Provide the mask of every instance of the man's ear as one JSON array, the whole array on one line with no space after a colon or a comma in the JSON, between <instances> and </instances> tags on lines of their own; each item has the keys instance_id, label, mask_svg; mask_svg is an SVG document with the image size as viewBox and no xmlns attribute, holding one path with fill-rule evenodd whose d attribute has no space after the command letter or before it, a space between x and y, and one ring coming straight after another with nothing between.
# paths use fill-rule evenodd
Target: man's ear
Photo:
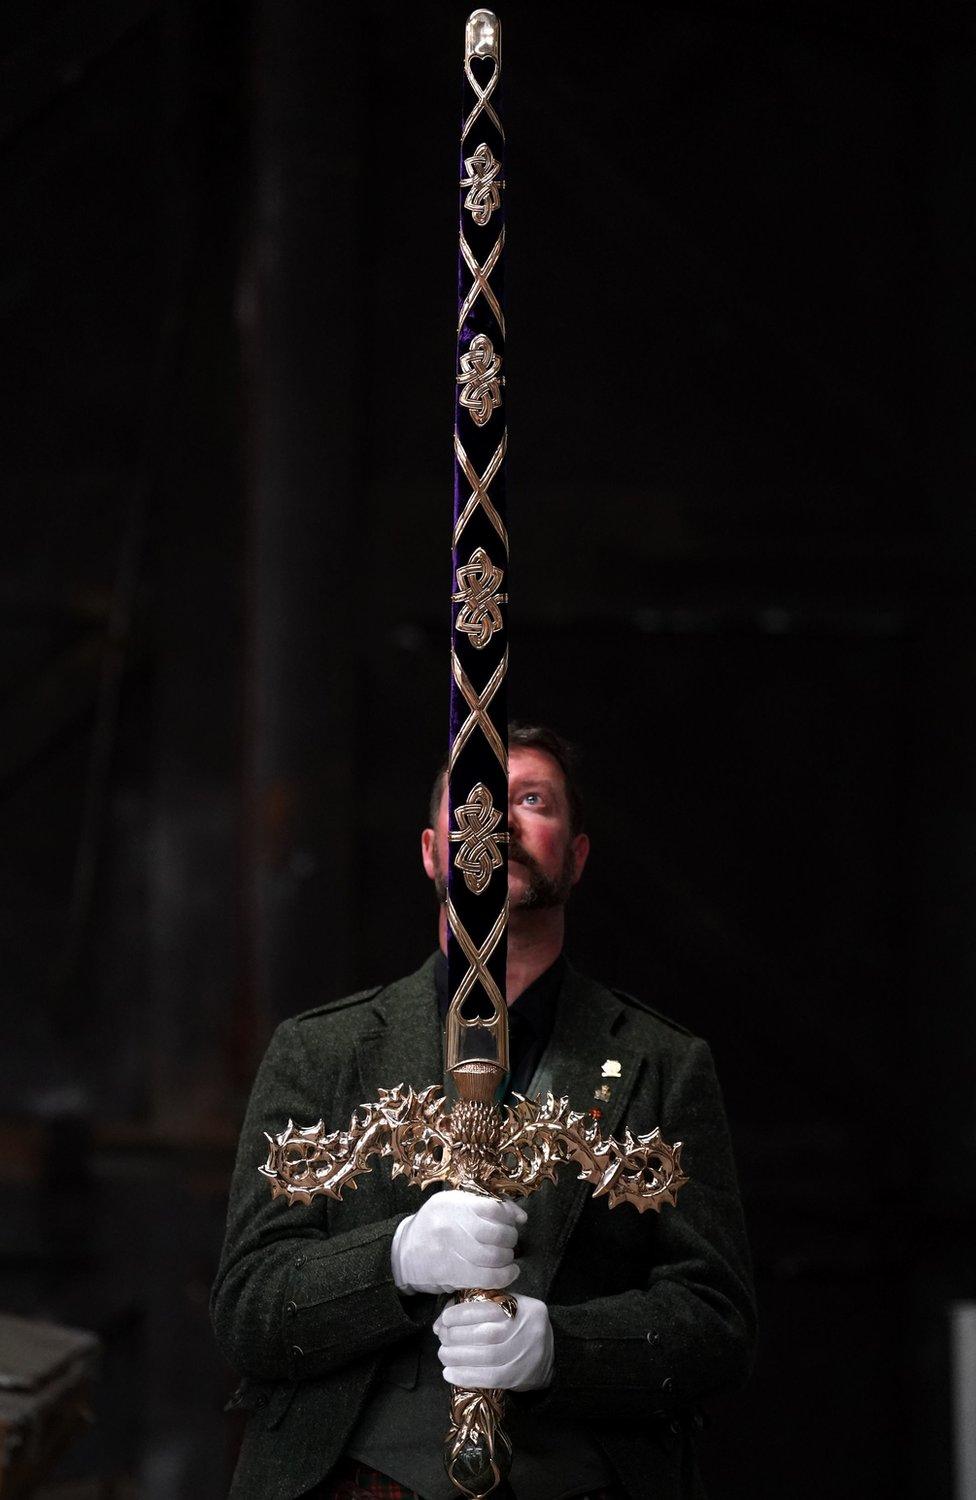
<instances>
[{"instance_id":1,"label":"man's ear","mask_svg":"<svg viewBox=\"0 0 976 1500\"><path fill-rule=\"evenodd\" d=\"M436 865L436 836L434 828L428 827L421 832L421 856L424 869L429 879L434 880L437 874Z\"/></svg>"},{"instance_id":2,"label":"man's ear","mask_svg":"<svg viewBox=\"0 0 976 1500\"><path fill-rule=\"evenodd\" d=\"M573 884L577 883L581 876L590 852L590 841L586 833L581 833L572 840L571 846L574 862L574 871Z\"/></svg>"}]
</instances>

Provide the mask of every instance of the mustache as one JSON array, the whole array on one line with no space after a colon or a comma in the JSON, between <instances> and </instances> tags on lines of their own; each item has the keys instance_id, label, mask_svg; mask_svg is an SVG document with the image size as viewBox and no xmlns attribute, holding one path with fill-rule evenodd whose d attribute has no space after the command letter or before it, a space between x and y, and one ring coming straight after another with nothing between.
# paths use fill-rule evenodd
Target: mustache
<instances>
[{"instance_id":1,"label":"mustache","mask_svg":"<svg viewBox=\"0 0 976 1500\"><path fill-rule=\"evenodd\" d=\"M526 866L529 870L538 873L540 868L534 859L514 837L510 837L508 855L510 859L515 859Z\"/></svg>"}]
</instances>

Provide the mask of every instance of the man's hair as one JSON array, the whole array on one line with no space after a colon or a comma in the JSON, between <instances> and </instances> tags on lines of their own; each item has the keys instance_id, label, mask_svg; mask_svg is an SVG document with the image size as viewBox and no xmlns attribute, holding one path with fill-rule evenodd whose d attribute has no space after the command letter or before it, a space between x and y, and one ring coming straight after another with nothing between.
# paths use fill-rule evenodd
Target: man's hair
<instances>
[{"instance_id":1,"label":"man's hair","mask_svg":"<svg viewBox=\"0 0 976 1500\"><path fill-rule=\"evenodd\" d=\"M569 813L570 834L573 838L584 830L584 805L578 778L578 752L572 743L547 726L514 721L508 727L509 748L532 748L544 751L554 759L562 771L565 783ZM445 758L438 769L432 789L429 807L430 826L436 826L449 762Z\"/></svg>"}]
</instances>

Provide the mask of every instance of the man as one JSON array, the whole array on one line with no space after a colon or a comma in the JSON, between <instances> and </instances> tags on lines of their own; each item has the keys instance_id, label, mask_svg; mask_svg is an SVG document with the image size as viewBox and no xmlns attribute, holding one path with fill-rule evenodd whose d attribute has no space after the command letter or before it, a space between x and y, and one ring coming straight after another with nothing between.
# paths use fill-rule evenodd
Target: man
<instances>
[{"instance_id":1,"label":"man","mask_svg":"<svg viewBox=\"0 0 976 1500\"><path fill-rule=\"evenodd\" d=\"M292 1209L273 1202L256 1170L264 1132L325 1117L338 1125L381 1087L405 1081L419 1087L442 1076L442 1022L447 1010L445 872L450 853L445 775L438 776L421 858L441 900L440 951L410 978L305 1013L279 1026L260 1070L244 1125L213 1305L215 1328L226 1355L246 1377L237 1400L252 1412L231 1495L252 1500L412 1496L448 1500L454 1495L440 1464L449 1383L511 1390L507 1426L516 1447L509 1492L521 1500L564 1500L582 1496L682 1500L702 1494L691 1446L698 1402L743 1380L751 1363L754 1317L747 1250L722 1105L707 1046L638 1001L577 975L562 956L566 903L590 852L570 748L551 730L514 726L510 732L508 998L511 1035L511 1087L528 1094L558 1089L578 1108L595 1107L605 1133L660 1127L665 1139L684 1141L683 1163L691 1178L674 1208L641 1215L626 1205L613 1214L570 1169L520 1206L449 1191L419 1194L378 1167L341 1204L322 1199ZM512 1321L491 1304L455 1305L447 1294L470 1285L499 1289L513 1283L519 1310Z\"/></svg>"}]
</instances>

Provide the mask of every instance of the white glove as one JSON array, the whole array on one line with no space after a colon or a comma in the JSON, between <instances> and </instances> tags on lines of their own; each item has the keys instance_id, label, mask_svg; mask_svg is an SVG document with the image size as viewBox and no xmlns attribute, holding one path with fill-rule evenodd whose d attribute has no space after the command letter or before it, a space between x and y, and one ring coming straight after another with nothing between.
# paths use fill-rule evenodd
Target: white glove
<instances>
[{"instance_id":1,"label":"white glove","mask_svg":"<svg viewBox=\"0 0 976 1500\"><path fill-rule=\"evenodd\" d=\"M398 1290L406 1294L452 1292L466 1288L502 1289L509 1286L520 1273L514 1257L519 1228L527 1219L525 1211L513 1203L462 1191L449 1190L437 1193L425 1201L419 1212L400 1222L393 1239L391 1253L393 1278Z\"/></svg>"},{"instance_id":2,"label":"white glove","mask_svg":"<svg viewBox=\"0 0 976 1500\"><path fill-rule=\"evenodd\" d=\"M520 1295L517 1299L517 1314L512 1319L495 1303L488 1301L463 1302L446 1306L432 1326L440 1341L439 1358L443 1366L443 1377L452 1385L473 1389L537 1390L546 1387L551 1382L553 1365L553 1335L546 1304L538 1299Z\"/></svg>"}]
</instances>

